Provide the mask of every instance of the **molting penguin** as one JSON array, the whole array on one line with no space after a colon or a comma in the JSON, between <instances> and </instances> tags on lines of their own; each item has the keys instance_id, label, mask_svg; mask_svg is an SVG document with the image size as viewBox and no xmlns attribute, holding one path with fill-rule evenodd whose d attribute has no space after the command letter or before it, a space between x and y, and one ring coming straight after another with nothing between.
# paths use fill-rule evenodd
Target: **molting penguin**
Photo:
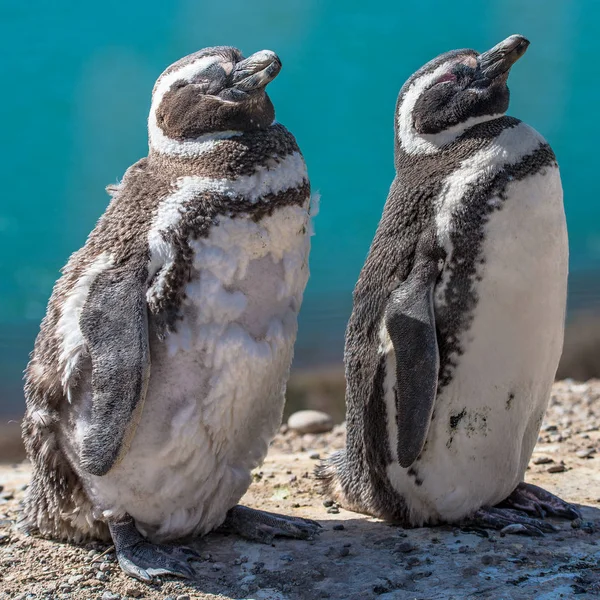
<instances>
[{"instance_id":1,"label":"molting penguin","mask_svg":"<svg viewBox=\"0 0 600 600\"><path fill-rule=\"evenodd\" d=\"M463 521L537 535L554 528L545 521L524 515L577 517L579 511L551 494L522 481L549 398L562 347L566 297L568 249L561 183L555 156L546 141L527 124L505 115L510 97L506 83L510 67L523 55L530 42L515 34L481 55L472 50L451 51L431 61L414 74L401 89L395 115L395 177L367 259L355 288L353 311L347 329L345 359L347 386L347 442L345 452L334 455L316 470L328 494L349 508L412 526Z\"/></svg>"},{"instance_id":2,"label":"molting penguin","mask_svg":"<svg viewBox=\"0 0 600 600\"><path fill-rule=\"evenodd\" d=\"M274 120L274 108L264 88L279 72L282 64L274 53L262 50L246 59L232 47L214 47L188 56L169 67L155 83L149 120L149 154L128 169L121 183L111 190L112 200L82 249L72 255L54 289L26 373L27 409L23 425L24 440L34 469L21 520L26 529L62 540L113 539L121 567L130 575L146 581L156 574L194 575L187 561L195 556L191 550L163 544L171 539L204 534L223 524L247 537L267 541L277 534L307 539L319 529L316 523L235 506L250 484L252 469L261 463L281 420L285 390L297 328L297 317L308 276L310 186L304 161L293 136Z\"/></svg>"}]
</instances>

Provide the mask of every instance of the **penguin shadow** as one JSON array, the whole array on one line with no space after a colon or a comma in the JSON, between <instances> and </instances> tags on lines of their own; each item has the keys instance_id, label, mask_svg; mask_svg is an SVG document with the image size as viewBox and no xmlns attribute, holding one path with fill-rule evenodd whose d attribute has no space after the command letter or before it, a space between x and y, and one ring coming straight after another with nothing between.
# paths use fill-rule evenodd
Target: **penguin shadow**
<instances>
[{"instance_id":1,"label":"penguin shadow","mask_svg":"<svg viewBox=\"0 0 600 600\"><path fill-rule=\"evenodd\" d=\"M190 544L200 553L202 560L193 564L196 575L195 579L183 581L185 586L196 592L218 594L237 599L260 598L279 600L288 599L336 598L354 600L366 598L403 598L402 593L424 594L423 598L443 598L460 590L471 590L475 597L493 585L504 586L514 594L515 586L521 587L525 598L530 593L529 586L552 589L562 577L572 593L600 592L599 546L600 534L600 508L578 504L584 518L573 522L557 519L548 519L558 530L541 537L529 537L490 530L469 530L447 525L407 529L366 516L341 510L339 519L321 518L322 533L310 541L276 537L270 545L247 541L233 534L214 532ZM437 595L431 597L431 589L437 590Z\"/></svg>"}]
</instances>

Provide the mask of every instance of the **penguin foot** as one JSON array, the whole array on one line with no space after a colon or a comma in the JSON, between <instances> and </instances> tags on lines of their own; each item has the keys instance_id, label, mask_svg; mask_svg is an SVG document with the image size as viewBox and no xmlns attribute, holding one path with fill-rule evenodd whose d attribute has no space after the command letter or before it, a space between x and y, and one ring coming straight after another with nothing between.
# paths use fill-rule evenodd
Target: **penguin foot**
<instances>
[{"instance_id":1,"label":"penguin foot","mask_svg":"<svg viewBox=\"0 0 600 600\"><path fill-rule=\"evenodd\" d=\"M144 539L136 529L132 517L117 522L109 523L109 527L115 547L118 561L122 570L130 576L147 583L151 582L154 576L161 575L169 575L186 578L194 578L195 572L189 564L190 560L202 561L199 554L190 548L151 543Z\"/></svg>"},{"instance_id":2,"label":"penguin foot","mask_svg":"<svg viewBox=\"0 0 600 600\"><path fill-rule=\"evenodd\" d=\"M502 533L513 533L531 536L541 537L547 532L552 532L558 530L555 526L547 522L529 517L526 513L516 510L508 508L482 507L470 517L464 520L461 524L463 528L476 530L489 528L498 530Z\"/></svg>"},{"instance_id":3,"label":"penguin foot","mask_svg":"<svg viewBox=\"0 0 600 600\"><path fill-rule=\"evenodd\" d=\"M229 510L222 529L235 533L246 539L268 544L272 542L275 536L281 536L299 539L310 540L313 536L321 533L321 525L315 521L297 517L285 516L238 505Z\"/></svg>"},{"instance_id":4,"label":"penguin foot","mask_svg":"<svg viewBox=\"0 0 600 600\"><path fill-rule=\"evenodd\" d=\"M546 516L553 516L572 520L583 517L579 509L547 491L535 485L521 482L517 487L498 507L503 507L512 508L543 518Z\"/></svg>"}]
</instances>

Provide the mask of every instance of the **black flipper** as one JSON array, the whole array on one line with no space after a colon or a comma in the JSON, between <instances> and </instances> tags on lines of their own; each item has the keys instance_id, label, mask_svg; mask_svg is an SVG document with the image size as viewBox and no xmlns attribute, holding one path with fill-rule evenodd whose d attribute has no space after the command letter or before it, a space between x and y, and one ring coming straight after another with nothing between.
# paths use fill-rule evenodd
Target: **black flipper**
<instances>
[{"instance_id":1,"label":"black flipper","mask_svg":"<svg viewBox=\"0 0 600 600\"><path fill-rule=\"evenodd\" d=\"M147 308L145 294L144 275L122 269L110 269L98 275L92 285L82 311L79 324L91 358L93 401L89 426L84 434L80 458L82 468L91 474L100 476L106 474L127 451L140 417L145 397L150 370Z\"/></svg>"},{"instance_id":2,"label":"black flipper","mask_svg":"<svg viewBox=\"0 0 600 600\"><path fill-rule=\"evenodd\" d=\"M391 293L385 314L385 324L394 348L396 360L396 398L398 437L397 446L398 461L401 466L407 468L415 461L423 449L430 423L437 390L439 358L433 303L434 288L440 269L441 251L435 247L432 235L428 234L421 239L416 250L413 269L407 278Z\"/></svg>"}]
</instances>

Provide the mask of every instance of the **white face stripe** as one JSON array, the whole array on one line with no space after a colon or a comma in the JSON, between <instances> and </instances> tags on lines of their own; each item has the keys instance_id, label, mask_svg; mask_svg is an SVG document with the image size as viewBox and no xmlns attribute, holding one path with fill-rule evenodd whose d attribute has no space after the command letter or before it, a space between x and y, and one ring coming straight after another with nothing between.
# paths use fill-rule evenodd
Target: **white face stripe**
<instances>
[{"instance_id":1,"label":"white face stripe","mask_svg":"<svg viewBox=\"0 0 600 600\"><path fill-rule=\"evenodd\" d=\"M147 300L161 294L164 278L175 258L175 248L163 239L162 233L179 222L183 216L183 205L202 193L219 193L234 198L240 196L254 203L267 194L276 194L292 188L298 187L308 180L306 165L300 153L296 152L285 157L273 168L260 167L251 175L243 176L234 180L192 176L181 177L178 181L178 189L162 201L148 234L148 242L150 251L149 278L152 278L160 268L161 270L147 293Z\"/></svg>"},{"instance_id":2,"label":"white face stripe","mask_svg":"<svg viewBox=\"0 0 600 600\"><path fill-rule=\"evenodd\" d=\"M532 128L524 123L519 123L517 126L503 130L497 138L489 145L461 163L460 167L449 176L444 183L436 204L436 228L439 242L444 246L449 255L451 250L450 234L454 213L470 188L475 185L482 176L488 177L500 171L504 166L517 163L524 157L532 153L545 142L544 138Z\"/></svg>"},{"instance_id":3,"label":"white face stripe","mask_svg":"<svg viewBox=\"0 0 600 600\"><path fill-rule=\"evenodd\" d=\"M458 61L457 59L444 63L431 72L422 76L412 83L404 96L399 108L397 117L398 139L401 146L407 154L431 154L437 152L441 147L450 143L466 130L474 125L501 117L502 113L472 117L463 122L436 134L421 134L415 131L413 124L412 113L417 101L424 91L430 87L433 83L449 70L450 66Z\"/></svg>"},{"instance_id":4,"label":"white face stripe","mask_svg":"<svg viewBox=\"0 0 600 600\"><path fill-rule=\"evenodd\" d=\"M181 156L195 156L212 150L218 141L240 135L243 132L233 131L218 132L202 135L197 138L183 141L173 140L164 135L156 120L156 112L165 95L176 81L184 80L190 82L197 73L218 62L225 61L221 56L207 56L196 60L159 78L155 87L148 122L149 144L150 149L162 154Z\"/></svg>"}]
</instances>

